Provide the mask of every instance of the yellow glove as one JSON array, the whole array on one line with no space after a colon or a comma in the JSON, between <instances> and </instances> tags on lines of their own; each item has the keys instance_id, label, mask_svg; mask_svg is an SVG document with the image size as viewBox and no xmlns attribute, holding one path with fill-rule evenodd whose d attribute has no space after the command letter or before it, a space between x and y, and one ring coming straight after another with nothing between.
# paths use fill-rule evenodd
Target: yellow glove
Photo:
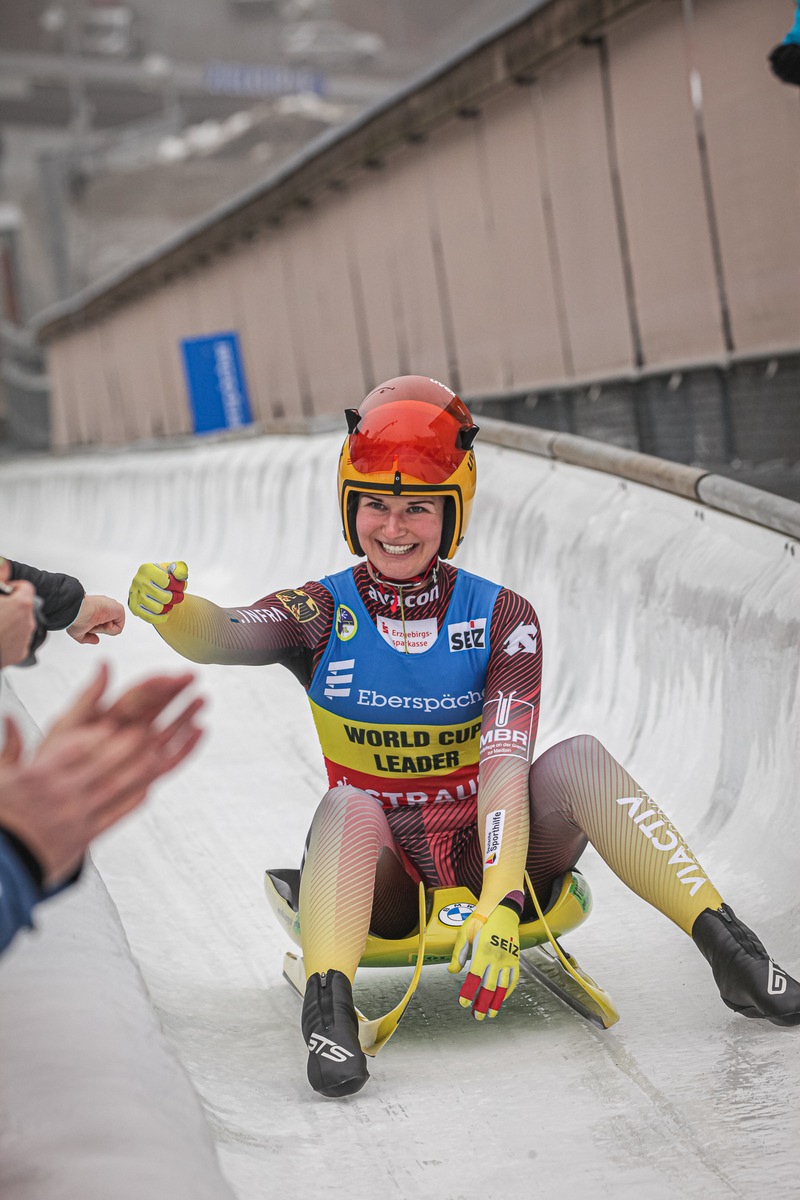
<instances>
[{"instance_id":1,"label":"yellow glove","mask_svg":"<svg viewBox=\"0 0 800 1200\"><path fill-rule=\"evenodd\" d=\"M459 1004L465 1008L472 1006L472 1016L482 1021L488 1013L490 1018L496 1017L503 1002L515 989L519 976L519 915L517 909L507 906L509 902L501 901L487 919L476 911L459 932L448 969L450 973L457 974L471 956L472 960L469 972L459 994Z\"/></svg>"},{"instance_id":2,"label":"yellow glove","mask_svg":"<svg viewBox=\"0 0 800 1200\"><path fill-rule=\"evenodd\" d=\"M141 565L131 584L128 600L128 606L132 613L149 623L156 625L163 624L174 606L182 602L188 576L188 569L185 563L179 562L155 564L151 562Z\"/></svg>"}]
</instances>

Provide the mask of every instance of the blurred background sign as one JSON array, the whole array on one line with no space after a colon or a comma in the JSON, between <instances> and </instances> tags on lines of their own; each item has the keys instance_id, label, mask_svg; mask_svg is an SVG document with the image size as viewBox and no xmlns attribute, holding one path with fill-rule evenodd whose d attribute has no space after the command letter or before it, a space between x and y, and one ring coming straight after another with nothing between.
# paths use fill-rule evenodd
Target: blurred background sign
<instances>
[{"instance_id":1,"label":"blurred background sign","mask_svg":"<svg viewBox=\"0 0 800 1200\"><path fill-rule=\"evenodd\" d=\"M251 97L274 96L297 93L308 93L323 94L325 90L325 77L321 72L308 69L297 69L290 67L227 62L215 60L209 63L205 71L204 86L210 94Z\"/></svg>"},{"instance_id":2,"label":"blurred background sign","mask_svg":"<svg viewBox=\"0 0 800 1200\"><path fill-rule=\"evenodd\" d=\"M252 423L251 411L240 350L238 335L234 332L222 332L208 336L181 339L181 347L195 433L203 433L238 428Z\"/></svg>"}]
</instances>

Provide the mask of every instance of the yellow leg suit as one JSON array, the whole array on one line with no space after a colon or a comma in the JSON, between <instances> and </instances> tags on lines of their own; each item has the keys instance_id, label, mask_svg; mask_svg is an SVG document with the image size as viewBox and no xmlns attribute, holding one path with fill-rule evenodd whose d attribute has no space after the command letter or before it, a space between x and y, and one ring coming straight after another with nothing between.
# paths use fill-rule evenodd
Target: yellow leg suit
<instances>
[{"instance_id":1,"label":"yellow leg suit","mask_svg":"<svg viewBox=\"0 0 800 1200\"><path fill-rule=\"evenodd\" d=\"M707 908L718 908L723 900L676 829L624 768L592 736L577 736L554 745L530 768L530 838L526 866L538 895L546 899L554 879L575 864L589 841L620 879L690 935L695 918ZM306 975L336 968L353 980L370 929L384 937L401 936L416 924L416 882L405 867L386 814L374 798L354 787L342 786L327 792L312 821L301 880L300 915ZM467 842L456 869L457 880L480 894L483 852L476 832Z\"/></svg>"}]
</instances>

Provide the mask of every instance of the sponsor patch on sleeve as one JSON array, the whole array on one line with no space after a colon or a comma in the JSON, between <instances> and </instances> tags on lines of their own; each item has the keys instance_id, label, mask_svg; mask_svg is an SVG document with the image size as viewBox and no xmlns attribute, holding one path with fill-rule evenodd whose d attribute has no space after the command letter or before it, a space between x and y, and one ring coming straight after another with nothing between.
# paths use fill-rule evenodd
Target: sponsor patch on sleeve
<instances>
[{"instance_id":1,"label":"sponsor patch on sleeve","mask_svg":"<svg viewBox=\"0 0 800 1200\"><path fill-rule=\"evenodd\" d=\"M511 755L530 761L532 754L532 746L535 706L529 702L515 699L513 691L506 697L501 691L497 697L486 702L484 707L483 728L480 739L480 752L482 761L502 755Z\"/></svg>"},{"instance_id":2,"label":"sponsor patch on sleeve","mask_svg":"<svg viewBox=\"0 0 800 1200\"><path fill-rule=\"evenodd\" d=\"M499 809L488 815L486 822L484 867L488 868L497 864L502 842L505 810Z\"/></svg>"}]
</instances>

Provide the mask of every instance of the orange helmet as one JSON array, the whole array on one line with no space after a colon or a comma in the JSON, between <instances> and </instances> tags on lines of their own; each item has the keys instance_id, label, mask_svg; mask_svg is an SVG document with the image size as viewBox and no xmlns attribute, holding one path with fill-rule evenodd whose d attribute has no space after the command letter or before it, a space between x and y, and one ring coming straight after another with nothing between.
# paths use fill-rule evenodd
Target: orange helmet
<instances>
[{"instance_id":1,"label":"orange helmet","mask_svg":"<svg viewBox=\"0 0 800 1200\"><path fill-rule=\"evenodd\" d=\"M345 539L353 554L364 555L356 531L356 511L359 493L404 495L437 494L446 497L439 558L450 559L463 539L469 521L476 482L475 456L471 448L478 429L463 401L444 384L423 376L403 376L385 381L369 393L358 409L347 409L348 433L340 456L338 477L339 499Z\"/></svg>"}]
</instances>

